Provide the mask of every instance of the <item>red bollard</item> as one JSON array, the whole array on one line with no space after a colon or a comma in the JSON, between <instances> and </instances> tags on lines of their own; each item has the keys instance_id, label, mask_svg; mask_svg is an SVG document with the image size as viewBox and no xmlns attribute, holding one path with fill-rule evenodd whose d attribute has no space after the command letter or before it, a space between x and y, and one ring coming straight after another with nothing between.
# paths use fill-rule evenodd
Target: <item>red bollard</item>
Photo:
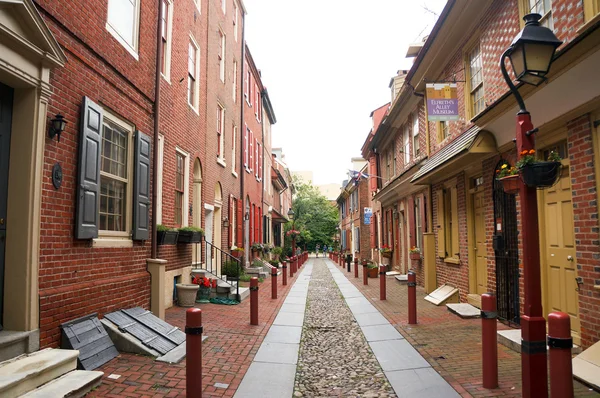
<instances>
[{"instance_id":1,"label":"red bollard","mask_svg":"<svg viewBox=\"0 0 600 398\"><path fill-rule=\"evenodd\" d=\"M258 277L252 277L250 281L250 325L259 325L258 316Z\"/></svg>"},{"instance_id":2,"label":"red bollard","mask_svg":"<svg viewBox=\"0 0 600 398\"><path fill-rule=\"evenodd\" d=\"M277 272L278 272L277 268L272 268L272 274L271 272L272 280L272 284L271 282L272 288L272 299L277 299Z\"/></svg>"},{"instance_id":3,"label":"red bollard","mask_svg":"<svg viewBox=\"0 0 600 398\"><path fill-rule=\"evenodd\" d=\"M282 283L285 287L287 284L287 271L288 265L287 267L288 262L287 261L283 261L282 270Z\"/></svg>"},{"instance_id":4,"label":"red bollard","mask_svg":"<svg viewBox=\"0 0 600 398\"><path fill-rule=\"evenodd\" d=\"M202 334L203 330L202 323L202 311L198 308L191 308L186 311L186 324L185 328L186 338L186 387L187 397L192 398L202 398Z\"/></svg>"},{"instance_id":5,"label":"red bollard","mask_svg":"<svg viewBox=\"0 0 600 398\"><path fill-rule=\"evenodd\" d=\"M570 319L569 315L563 312L553 312L548 315L548 337L550 377L550 397L570 398L574 397L574 392L572 372L572 359L571 355L573 343L570 328Z\"/></svg>"},{"instance_id":6,"label":"red bollard","mask_svg":"<svg viewBox=\"0 0 600 398\"><path fill-rule=\"evenodd\" d=\"M380 300L386 300L386 278L387 266L383 265L381 265L379 269L380 289Z\"/></svg>"},{"instance_id":7,"label":"red bollard","mask_svg":"<svg viewBox=\"0 0 600 398\"><path fill-rule=\"evenodd\" d=\"M482 361L483 387L489 389L493 389L498 387L498 363L497 340L497 322L496 297L491 293L486 293L481 296L482 341Z\"/></svg>"},{"instance_id":8,"label":"red bollard","mask_svg":"<svg viewBox=\"0 0 600 398\"><path fill-rule=\"evenodd\" d=\"M363 285L368 285L368 276L367 274L368 264L366 260L364 260L362 264L363 268Z\"/></svg>"},{"instance_id":9,"label":"red bollard","mask_svg":"<svg viewBox=\"0 0 600 398\"><path fill-rule=\"evenodd\" d=\"M417 319L416 296L416 274L410 270L408 273L408 312L409 324L417 324Z\"/></svg>"},{"instance_id":10,"label":"red bollard","mask_svg":"<svg viewBox=\"0 0 600 398\"><path fill-rule=\"evenodd\" d=\"M294 269L293 265L294 261L294 257L293 256L289 258L289 275L291 279L294 275Z\"/></svg>"},{"instance_id":11,"label":"red bollard","mask_svg":"<svg viewBox=\"0 0 600 398\"><path fill-rule=\"evenodd\" d=\"M359 276L358 265L359 261L358 258L355 258L354 263L354 274L355 278L358 278Z\"/></svg>"},{"instance_id":12,"label":"red bollard","mask_svg":"<svg viewBox=\"0 0 600 398\"><path fill-rule=\"evenodd\" d=\"M295 274L298 272L297 263L298 265L297 260L297 256L294 256L292 259L292 263L294 275Z\"/></svg>"}]
</instances>

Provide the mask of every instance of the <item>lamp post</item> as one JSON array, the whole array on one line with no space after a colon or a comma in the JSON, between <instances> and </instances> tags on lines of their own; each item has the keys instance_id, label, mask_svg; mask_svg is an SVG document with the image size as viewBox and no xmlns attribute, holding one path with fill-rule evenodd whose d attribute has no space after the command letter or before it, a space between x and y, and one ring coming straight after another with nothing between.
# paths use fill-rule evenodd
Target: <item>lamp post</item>
<instances>
[{"instance_id":1,"label":"lamp post","mask_svg":"<svg viewBox=\"0 0 600 398\"><path fill-rule=\"evenodd\" d=\"M541 300L541 276L540 271L538 211L536 189L525 185L521 180L519 191L522 220L522 228L524 284L524 314L521 318L522 324L522 344L521 353L523 397L548 397L547 384L546 327ZM534 133L538 130L533 128L530 115L520 94L511 80L506 69L505 60L509 58L517 80L537 86L545 80L556 50L562 43L551 30L540 25L541 16L537 14L529 14L524 17L526 24L522 31L516 36L511 45L500 57L500 67L504 78L519 106L519 111L516 117L516 142L518 155L524 150L534 149L535 145Z\"/></svg>"},{"instance_id":2,"label":"lamp post","mask_svg":"<svg viewBox=\"0 0 600 398\"><path fill-rule=\"evenodd\" d=\"M292 230L295 231L295 220L294 214L295 214L292 208L290 208L287 214L289 219L291 219L293 221ZM292 235L292 256L295 256L296 254L296 237L295 232Z\"/></svg>"}]
</instances>

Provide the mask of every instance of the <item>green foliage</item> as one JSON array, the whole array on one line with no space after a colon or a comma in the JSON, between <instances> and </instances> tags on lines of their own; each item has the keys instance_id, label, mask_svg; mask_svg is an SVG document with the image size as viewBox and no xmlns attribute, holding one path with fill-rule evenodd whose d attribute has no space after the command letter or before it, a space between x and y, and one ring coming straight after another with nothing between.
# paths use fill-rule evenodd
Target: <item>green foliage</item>
<instances>
[{"instance_id":1,"label":"green foliage","mask_svg":"<svg viewBox=\"0 0 600 398\"><path fill-rule=\"evenodd\" d=\"M238 279L242 282L250 282L250 281L253 276L253 275L244 274ZM264 278L260 277L258 279L259 283L262 283L264 280Z\"/></svg>"},{"instance_id":2,"label":"green foliage","mask_svg":"<svg viewBox=\"0 0 600 398\"><path fill-rule=\"evenodd\" d=\"M204 230L201 228L193 226L185 226L187 227L182 227L178 229L178 231L193 232L200 232L203 236L204 234Z\"/></svg>"},{"instance_id":3,"label":"green foliage","mask_svg":"<svg viewBox=\"0 0 600 398\"><path fill-rule=\"evenodd\" d=\"M279 261L275 260L269 260L269 263L273 266L279 268Z\"/></svg>"},{"instance_id":4,"label":"green foliage","mask_svg":"<svg viewBox=\"0 0 600 398\"><path fill-rule=\"evenodd\" d=\"M157 231L160 232L165 232L175 230L171 228L161 224L157 224Z\"/></svg>"},{"instance_id":5,"label":"green foliage","mask_svg":"<svg viewBox=\"0 0 600 398\"><path fill-rule=\"evenodd\" d=\"M244 270L241 264L240 264L236 261L228 261L224 262L221 268L221 273L229 277L239 277L243 275L244 274Z\"/></svg>"},{"instance_id":6,"label":"green foliage","mask_svg":"<svg viewBox=\"0 0 600 398\"><path fill-rule=\"evenodd\" d=\"M284 250L280 247L277 246L272 249L272 253L277 256L281 255L283 251Z\"/></svg>"}]
</instances>

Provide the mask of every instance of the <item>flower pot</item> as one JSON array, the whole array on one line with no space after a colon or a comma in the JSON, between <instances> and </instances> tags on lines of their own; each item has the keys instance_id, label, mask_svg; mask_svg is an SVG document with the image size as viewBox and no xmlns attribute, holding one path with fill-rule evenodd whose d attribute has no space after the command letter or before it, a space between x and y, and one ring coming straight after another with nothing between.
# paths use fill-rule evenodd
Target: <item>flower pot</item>
<instances>
[{"instance_id":1,"label":"flower pot","mask_svg":"<svg viewBox=\"0 0 600 398\"><path fill-rule=\"evenodd\" d=\"M409 256L411 260L420 260L421 258L421 253L409 253Z\"/></svg>"},{"instance_id":2,"label":"flower pot","mask_svg":"<svg viewBox=\"0 0 600 398\"><path fill-rule=\"evenodd\" d=\"M157 231L157 244L160 245L173 245L177 243L179 232L177 231Z\"/></svg>"},{"instance_id":3,"label":"flower pot","mask_svg":"<svg viewBox=\"0 0 600 398\"><path fill-rule=\"evenodd\" d=\"M211 291L210 287L203 286L199 286L199 288L196 295L196 303L206 303L210 302L210 291Z\"/></svg>"},{"instance_id":4,"label":"flower pot","mask_svg":"<svg viewBox=\"0 0 600 398\"><path fill-rule=\"evenodd\" d=\"M561 162L537 162L523 166L520 171L522 180L528 187L539 188L545 188L553 186L556 182L560 174L561 166Z\"/></svg>"},{"instance_id":5,"label":"flower pot","mask_svg":"<svg viewBox=\"0 0 600 398\"><path fill-rule=\"evenodd\" d=\"M177 243L189 244L194 243L200 243L202 238L202 234L201 232L191 231L179 231L179 234L177 239Z\"/></svg>"},{"instance_id":6,"label":"flower pot","mask_svg":"<svg viewBox=\"0 0 600 398\"><path fill-rule=\"evenodd\" d=\"M178 306L183 307L193 307L195 303L196 295L200 285L194 284L176 284L177 298Z\"/></svg>"},{"instance_id":7,"label":"flower pot","mask_svg":"<svg viewBox=\"0 0 600 398\"><path fill-rule=\"evenodd\" d=\"M379 271L378 268L367 268L367 274L368 278L377 278L378 276Z\"/></svg>"},{"instance_id":8,"label":"flower pot","mask_svg":"<svg viewBox=\"0 0 600 398\"><path fill-rule=\"evenodd\" d=\"M233 250L231 253L231 254L234 258L238 258L242 257L242 253L241 251Z\"/></svg>"},{"instance_id":9,"label":"flower pot","mask_svg":"<svg viewBox=\"0 0 600 398\"><path fill-rule=\"evenodd\" d=\"M517 175L511 175L499 179L499 180L502 184L504 192L508 194L514 194L518 193L519 189L519 176Z\"/></svg>"},{"instance_id":10,"label":"flower pot","mask_svg":"<svg viewBox=\"0 0 600 398\"><path fill-rule=\"evenodd\" d=\"M386 252L381 252L381 255L385 258L391 258L392 256L392 252L390 251Z\"/></svg>"}]
</instances>

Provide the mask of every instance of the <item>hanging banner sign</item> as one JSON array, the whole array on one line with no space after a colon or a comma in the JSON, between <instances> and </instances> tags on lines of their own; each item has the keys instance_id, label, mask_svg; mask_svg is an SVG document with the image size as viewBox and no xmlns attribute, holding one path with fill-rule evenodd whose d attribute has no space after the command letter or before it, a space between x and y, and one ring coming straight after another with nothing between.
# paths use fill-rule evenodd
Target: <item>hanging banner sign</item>
<instances>
[{"instance_id":1,"label":"hanging banner sign","mask_svg":"<svg viewBox=\"0 0 600 398\"><path fill-rule=\"evenodd\" d=\"M371 221L372 213L372 208L365 207L364 210L364 224L366 225L370 225Z\"/></svg>"},{"instance_id":2,"label":"hanging banner sign","mask_svg":"<svg viewBox=\"0 0 600 398\"><path fill-rule=\"evenodd\" d=\"M454 121L459 119L457 89L457 83L428 83L426 86L427 108L428 114L428 121Z\"/></svg>"}]
</instances>

